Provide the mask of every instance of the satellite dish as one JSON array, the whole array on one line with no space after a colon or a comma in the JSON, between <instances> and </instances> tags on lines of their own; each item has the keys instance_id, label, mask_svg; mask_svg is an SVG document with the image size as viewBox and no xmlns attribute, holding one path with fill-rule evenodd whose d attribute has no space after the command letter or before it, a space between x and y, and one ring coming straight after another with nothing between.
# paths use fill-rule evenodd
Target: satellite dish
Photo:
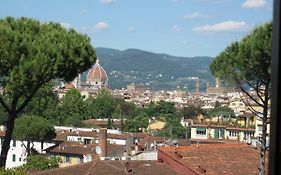
<instances>
[{"instance_id":1,"label":"satellite dish","mask_svg":"<svg viewBox=\"0 0 281 175\"><path fill-rule=\"evenodd\" d=\"M99 156L101 153L102 152L100 147L98 146L95 147L95 151Z\"/></svg>"}]
</instances>

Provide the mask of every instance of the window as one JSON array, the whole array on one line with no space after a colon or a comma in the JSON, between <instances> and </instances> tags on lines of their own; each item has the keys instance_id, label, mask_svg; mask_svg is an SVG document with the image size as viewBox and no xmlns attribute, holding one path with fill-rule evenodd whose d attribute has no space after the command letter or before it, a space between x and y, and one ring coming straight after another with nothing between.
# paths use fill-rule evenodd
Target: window
<instances>
[{"instance_id":1,"label":"window","mask_svg":"<svg viewBox=\"0 0 281 175\"><path fill-rule=\"evenodd\" d=\"M206 129L204 128L196 128L196 135L206 135Z\"/></svg>"},{"instance_id":2,"label":"window","mask_svg":"<svg viewBox=\"0 0 281 175\"><path fill-rule=\"evenodd\" d=\"M14 153L12 156L12 161L15 162L16 160L16 155Z\"/></svg>"},{"instance_id":3,"label":"window","mask_svg":"<svg viewBox=\"0 0 281 175\"><path fill-rule=\"evenodd\" d=\"M257 128L258 132L262 132L262 125L258 125Z\"/></svg>"},{"instance_id":4,"label":"window","mask_svg":"<svg viewBox=\"0 0 281 175\"><path fill-rule=\"evenodd\" d=\"M13 147L16 147L16 140L13 140Z\"/></svg>"},{"instance_id":5,"label":"window","mask_svg":"<svg viewBox=\"0 0 281 175\"><path fill-rule=\"evenodd\" d=\"M229 136L232 137L237 137L239 134L239 132L237 131L229 131Z\"/></svg>"},{"instance_id":6,"label":"window","mask_svg":"<svg viewBox=\"0 0 281 175\"><path fill-rule=\"evenodd\" d=\"M84 139L84 144L90 144L91 143L91 139Z\"/></svg>"},{"instance_id":7,"label":"window","mask_svg":"<svg viewBox=\"0 0 281 175\"><path fill-rule=\"evenodd\" d=\"M67 162L71 163L70 158L70 156L65 156L65 162Z\"/></svg>"}]
</instances>

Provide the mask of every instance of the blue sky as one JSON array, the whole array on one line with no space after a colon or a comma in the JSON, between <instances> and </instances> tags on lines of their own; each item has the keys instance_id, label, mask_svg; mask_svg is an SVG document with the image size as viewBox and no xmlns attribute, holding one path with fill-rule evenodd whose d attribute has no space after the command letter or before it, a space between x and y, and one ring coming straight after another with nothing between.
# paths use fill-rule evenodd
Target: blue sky
<instances>
[{"instance_id":1,"label":"blue sky","mask_svg":"<svg viewBox=\"0 0 281 175\"><path fill-rule=\"evenodd\" d=\"M136 48L159 53L165 53L178 56L216 56L229 44L233 41L241 39L244 36L254 27L267 21L272 20L272 0L46 0L7 0L0 3L0 17L12 16L17 17L23 16L35 18L43 22L54 21L60 23L66 27L70 27L89 35L92 43L94 47L106 47L123 50L130 48Z\"/></svg>"}]
</instances>

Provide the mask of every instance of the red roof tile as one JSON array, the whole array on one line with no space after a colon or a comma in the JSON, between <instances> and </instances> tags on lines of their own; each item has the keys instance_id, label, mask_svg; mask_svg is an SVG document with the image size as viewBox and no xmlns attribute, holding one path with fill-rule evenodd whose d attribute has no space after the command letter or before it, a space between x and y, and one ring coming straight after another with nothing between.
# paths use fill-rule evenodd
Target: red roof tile
<instances>
[{"instance_id":1,"label":"red roof tile","mask_svg":"<svg viewBox=\"0 0 281 175\"><path fill-rule=\"evenodd\" d=\"M234 175L249 175L258 174L258 160L259 154L258 150L253 150L249 145L239 144L201 144L198 148L196 144L188 147L178 147L180 148L163 147L159 150L166 152L172 157L182 157L179 161L199 174L210 175L217 175L221 174Z\"/></svg>"},{"instance_id":2,"label":"red roof tile","mask_svg":"<svg viewBox=\"0 0 281 175\"><path fill-rule=\"evenodd\" d=\"M126 174L143 175L153 175L157 174L166 175L177 175L177 173L172 170L166 165L162 163L155 161L103 161L98 160L90 162L63 168L59 168L51 170L44 171L30 174L31 175L122 175Z\"/></svg>"}]
</instances>

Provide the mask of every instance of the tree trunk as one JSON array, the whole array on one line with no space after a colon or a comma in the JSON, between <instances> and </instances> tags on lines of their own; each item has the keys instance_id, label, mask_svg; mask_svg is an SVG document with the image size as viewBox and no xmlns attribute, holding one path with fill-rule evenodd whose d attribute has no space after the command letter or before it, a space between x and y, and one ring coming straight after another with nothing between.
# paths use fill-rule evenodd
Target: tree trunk
<instances>
[{"instance_id":1,"label":"tree trunk","mask_svg":"<svg viewBox=\"0 0 281 175\"><path fill-rule=\"evenodd\" d=\"M27 148L26 146L27 151L27 155L28 157L31 153L30 145L30 141L27 141Z\"/></svg>"},{"instance_id":2,"label":"tree trunk","mask_svg":"<svg viewBox=\"0 0 281 175\"><path fill-rule=\"evenodd\" d=\"M5 168L7 156L10 146L11 139L12 137L12 133L14 128L14 124L16 116L16 113L13 113L8 115L8 119L6 125L6 131L2 147L0 158L0 166L1 168Z\"/></svg>"},{"instance_id":3,"label":"tree trunk","mask_svg":"<svg viewBox=\"0 0 281 175\"><path fill-rule=\"evenodd\" d=\"M259 175L265 175L265 161L266 147L267 143L266 145L267 128L268 104L269 99L268 95L269 86L266 86L265 89L265 95L263 112L262 125L262 129L261 146L260 150L259 165Z\"/></svg>"}]
</instances>

